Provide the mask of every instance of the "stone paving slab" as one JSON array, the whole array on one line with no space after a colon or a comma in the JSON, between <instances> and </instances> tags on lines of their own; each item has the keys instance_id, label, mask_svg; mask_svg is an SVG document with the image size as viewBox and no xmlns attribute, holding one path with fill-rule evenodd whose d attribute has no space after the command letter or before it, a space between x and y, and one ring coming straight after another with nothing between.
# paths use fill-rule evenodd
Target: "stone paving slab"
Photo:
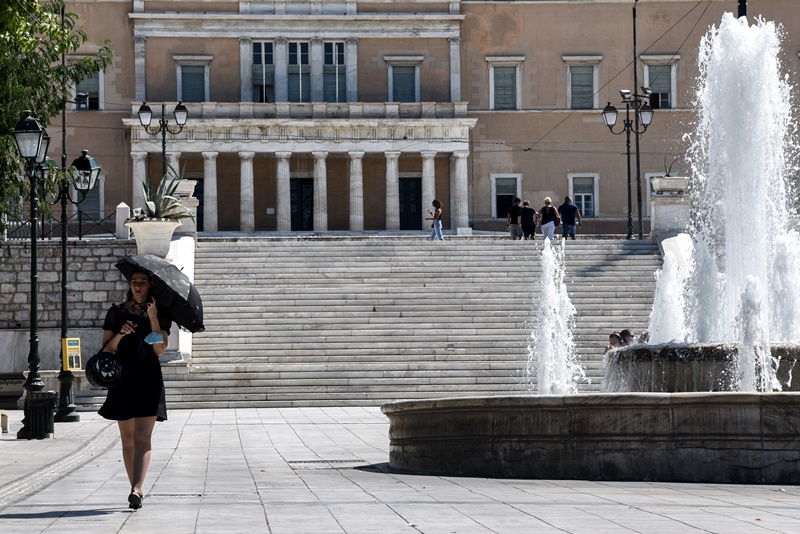
<instances>
[{"instance_id":1,"label":"stone paving slab","mask_svg":"<svg viewBox=\"0 0 800 534\"><path fill-rule=\"evenodd\" d=\"M0 435L0 532L13 534L64 533L137 533L168 532L172 534L285 533L298 534L325 533L443 533L710 533L800 533L800 487L624 482L526 480L431 476L393 471L388 466L388 422L377 407L346 407L342 408L283 408L170 411L170 420L156 425L152 462L146 483L144 508L134 513L127 508L128 485L121 458L116 426L93 413L82 413L80 423L57 423L55 439L24 441L14 439L23 414L10 410L11 433Z\"/></svg>"}]
</instances>

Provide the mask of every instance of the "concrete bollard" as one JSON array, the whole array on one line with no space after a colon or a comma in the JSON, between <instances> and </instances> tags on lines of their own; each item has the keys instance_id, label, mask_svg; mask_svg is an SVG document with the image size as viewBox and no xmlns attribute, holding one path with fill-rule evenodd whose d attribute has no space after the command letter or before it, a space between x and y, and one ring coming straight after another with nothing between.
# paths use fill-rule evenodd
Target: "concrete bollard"
<instances>
[{"instance_id":1,"label":"concrete bollard","mask_svg":"<svg viewBox=\"0 0 800 534\"><path fill-rule=\"evenodd\" d=\"M119 240L126 240L130 239L130 229L124 225L126 220L130 218L130 207L123 202L116 206L116 238Z\"/></svg>"},{"instance_id":2,"label":"concrete bollard","mask_svg":"<svg viewBox=\"0 0 800 534\"><path fill-rule=\"evenodd\" d=\"M0 414L0 428L2 431L2 433L8 433L9 431L9 420L8 416L9 415L4 412Z\"/></svg>"}]
</instances>

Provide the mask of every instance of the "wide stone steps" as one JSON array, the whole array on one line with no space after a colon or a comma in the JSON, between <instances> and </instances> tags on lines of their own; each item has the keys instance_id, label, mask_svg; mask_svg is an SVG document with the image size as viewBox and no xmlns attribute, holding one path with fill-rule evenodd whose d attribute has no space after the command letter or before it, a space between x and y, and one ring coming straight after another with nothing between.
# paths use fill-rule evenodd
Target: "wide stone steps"
<instances>
[{"instance_id":1,"label":"wide stone steps","mask_svg":"<svg viewBox=\"0 0 800 534\"><path fill-rule=\"evenodd\" d=\"M491 237L452 239L437 245L418 238L290 238L200 239L196 257L195 282L204 300L206 332L193 336L193 358L188 377L167 375L167 399L171 408L209 408L289 406L373 405L392 400L430 397L524 393L535 386L535 378L525 378L531 329L538 323L541 241L520 243ZM611 240L580 240L567 243L565 283L578 313L574 333L577 353L588 377L581 389L596 392L602 372L602 356L610 331L623 328L646 329L655 287L654 271L662 264L658 249L650 242Z\"/></svg>"}]
</instances>

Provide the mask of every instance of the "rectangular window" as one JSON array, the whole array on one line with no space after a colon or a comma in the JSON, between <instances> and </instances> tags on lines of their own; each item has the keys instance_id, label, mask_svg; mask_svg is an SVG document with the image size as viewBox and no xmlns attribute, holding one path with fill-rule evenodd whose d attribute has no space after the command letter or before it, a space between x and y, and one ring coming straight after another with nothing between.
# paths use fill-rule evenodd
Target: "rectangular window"
<instances>
[{"instance_id":1,"label":"rectangular window","mask_svg":"<svg viewBox=\"0 0 800 534\"><path fill-rule=\"evenodd\" d=\"M75 92L76 110L100 110L100 73L94 73L94 74L81 80L76 84Z\"/></svg>"},{"instance_id":2,"label":"rectangular window","mask_svg":"<svg viewBox=\"0 0 800 534\"><path fill-rule=\"evenodd\" d=\"M309 53L309 42L289 42L288 80L288 98L290 102L310 102L310 76Z\"/></svg>"},{"instance_id":3,"label":"rectangular window","mask_svg":"<svg viewBox=\"0 0 800 534\"><path fill-rule=\"evenodd\" d=\"M252 68L253 90L253 96L254 102L274 102L274 83L273 42L253 42L253 64Z\"/></svg>"},{"instance_id":4,"label":"rectangular window","mask_svg":"<svg viewBox=\"0 0 800 534\"><path fill-rule=\"evenodd\" d=\"M517 66L496 66L493 68L494 94L494 110L513 110L517 109Z\"/></svg>"},{"instance_id":5,"label":"rectangular window","mask_svg":"<svg viewBox=\"0 0 800 534\"><path fill-rule=\"evenodd\" d=\"M346 74L344 42L326 42L324 45L324 65L323 70L324 102L346 102Z\"/></svg>"},{"instance_id":6,"label":"rectangular window","mask_svg":"<svg viewBox=\"0 0 800 534\"><path fill-rule=\"evenodd\" d=\"M494 179L495 187L495 197L494 201L495 207L495 218L503 219L507 217L509 208L513 205L513 199L518 195L518 178L514 177L498 177Z\"/></svg>"},{"instance_id":7,"label":"rectangular window","mask_svg":"<svg viewBox=\"0 0 800 534\"><path fill-rule=\"evenodd\" d=\"M594 66L590 65L572 65L569 67L570 77L571 100L570 105L571 109L594 109Z\"/></svg>"},{"instance_id":8,"label":"rectangular window","mask_svg":"<svg viewBox=\"0 0 800 534\"><path fill-rule=\"evenodd\" d=\"M194 65L181 65L181 100L184 102L206 102L205 87L205 75L206 67Z\"/></svg>"},{"instance_id":9,"label":"rectangular window","mask_svg":"<svg viewBox=\"0 0 800 534\"><path fill-rule=\"evenodd\" d=\"M595 178L590 176L576 176L572 178L572 194L573 200L580 210L582 217L595 217Z\"/></svg>"},{"instance_id":10,"label":"rectangular window","mask_svg":"<svg viewBox=\"0 0 800 534\"><path fill-rule=\"evenodd\" d=\"M398 65L391 68L393 86L393 102L416 102L416 66L402 66Z\"/></svg>"},{"instance_id":11,"label":"rectangular window","mask_svg":"<svg viewBox=\"0 0 800 534\"><path fill-rule=\"evenodd\" d=\"M650 99L650 104L653 109L668 109L672 107L672 100L671 96L672 84L672 65L646 65L648 73L648 84L649 88L652 92Z\"/></svg>"}]
</instances>

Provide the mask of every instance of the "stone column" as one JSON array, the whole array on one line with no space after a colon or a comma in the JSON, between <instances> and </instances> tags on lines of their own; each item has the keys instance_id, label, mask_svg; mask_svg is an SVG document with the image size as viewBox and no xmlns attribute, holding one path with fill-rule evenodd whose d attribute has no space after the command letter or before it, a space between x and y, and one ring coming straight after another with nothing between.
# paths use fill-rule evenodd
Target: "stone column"
<instances>
[{"instance_id":1,"label":"stone column","mask_svg":"<svg viewBox=\"0 0 800 534\"><path fill-rule=\"evenodd\" d=\"M400 151L394 152L385 152L386 162L386 230L400 230L399 204L399 163Z\"/></svg>"},{"instance_id":2,"label":"stone column","mask_svg":"<svg viewBox=\"0 0 800 534\"><path fill-rule=\"evenodd\" d=\"M204 159L203 202L203 232L218 232L218 204L217 181L217 160L218 152L201 152Z\"/></svg>"},{"instance_id":3,"label":"stone column","mask_svg":"<svg viewBox=\"0 0 800 534\"><path fill-rule=\"evenodd\" d=\"M435 161L436 151L421 151L422 161L422 190L421 194L422 198L421 228L424 229L426 228L425 224L430 222L424 220L428 216L428 210L431 210L432 201L436 198L435 189Z\"/></svg>"},{"instance_id":4,"label":"stone column","mask_svg":"<svg viewBox=\"0 0 800 534\"><path fill-rule=\"evenodd\" d=\"M254 232L255 228L254 213L254 187L253 164L254 152L239 152L239 156L241 160L240 189L240 232Z\"/></svg>"},{"instance_id":5,"label":"stone column","mask_svg":"<svg viewBox=\"0 0 800 534\"><path fill-rule=\"evenodd\" d=\"M453 193L455 198L455 227L457 234L471 235L471 229L469 226L469 217L468 172L467 163L468 151L453 152L455 163L455 189Z\"/></svg>"},{"instance_id":6,"label":"stone column","mask_svg":"<svg viewBox=\"0 0 800 534\"><path fill-rule=\"evenodd\" d=\"M350 184L350 218L349 229L356 231L364 231L364 202L363 179L363 170L362 161L365 153L360 151L347 152L350 158L350 168L349 172Z\"/></svg>"},{"instance_id":7,"label":"stone column","mask_svg":"<svg viewBox=\"0 0 800 534\"><path fill-rule=\"evenodd\" d=\"M455 163L456 159L451 152L449 159L449 185L450 197L449 210L446 215L450 223L450 228L456 228L455 210L456 200L455 201L456 180Z\"/></svg>"},{"instance_id":8,"label":"stone column","mask_svg":"<svg viewBox=\"0 0 800 534\"><path fill-rule=\"evenodd\" d=\"M144 208L144 195L142 187L147 181L147 170L148 152L132 152L131 155L133 161L131 209Z\"/></svg>"},{"instance_id":9,"label":"stone column","mask_svg":"<svg viewBox=\"0 0 800 534\"><path fill-rule=\"evenodd\" d=\"M328 230L327 195L327 181L326 162L327 152L313 152L314 162L314 215L313 228L315 232L325 232Z\"/></svg>"},{"instance_id":10,"label":"stone column","mask_svg":"<svg viewBox=\"0 0 800 534\"><path fill-rule=\"evenodd\" d=\"M274 84L275 98L276 102L288 102L288 39L284 37L279 37L275 39L274 60Z\"/></svg>"},{"instance_id":11,"label":"stone column","mask_svg":"<svg viewBox=\"0 0 800 534\"><path fill-rule=\"evenodd\" d=\"M145 72L146 68L145 61L145 48L146 36L136 35L134 38L134 66L135 88L135 99L140 102L146 101L146 85Z\"/></svg>"},{"instance_id":12,"label":"stone column","mask_svg":"<svg viewBox=\"0 0 800 534\"><path fill-rule=\"evenodd\" d=\"M252 67L253 63L252 46L252 39L249 37L239 37L240 59L240 77L241 81L240 94L240 102L253 102L253 90Z\"/></svg>"},{"instance_id":13,"label":"stone column","mask_svg":"<svg viewBox=\"0 0 800 534\"><path fill-rule=\"evenodd\" d=\"M347 102L358 102L358 59L357 48L358 38L346 38L345 43L346 83L346 98Z\"/></svg>"},{"instance_id":14,"label":"stone column","mask_svg":"<svg viewBox=\"0 0 800 534\"><path fill-rule=\"evenodd\" d=\"M450 92L451 102L461 102L461 65L460 44L461 40L458 36L449 38L450 46Z\"/></svg>"},{"instance_id":15,"label":"stone column","mask_svg":"<svg viewBox=\"0 0 800 534\"><path fill-rule=\"evenodd\" d=\"M310 44L310 94L311 102L324 102L324 92L323 71L324 59L323 40L318 38L313 38Z\"/></svg>"},{"instance_id":16,"label":"stone column","mask_svg":"<svg viewBox=\"0 0 800 534\"><path fill-rule=\"evenodd\" d=\"M278 152L274 154L277 158L277 207L276 211L277 225L277 231L281 231L286 232L291 231L291 206L290 183L290 164L291 152Z\"/></svg>"}]
</instances>

